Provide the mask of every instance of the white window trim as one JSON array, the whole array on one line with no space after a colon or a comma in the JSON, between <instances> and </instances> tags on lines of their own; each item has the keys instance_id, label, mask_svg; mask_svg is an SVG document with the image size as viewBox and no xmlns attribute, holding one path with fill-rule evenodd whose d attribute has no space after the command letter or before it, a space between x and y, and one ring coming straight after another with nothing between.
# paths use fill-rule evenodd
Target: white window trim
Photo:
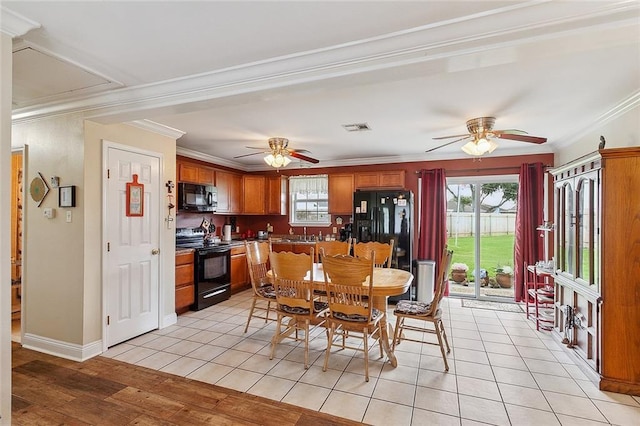
<instances>
[{"instance_id":1,"label":"white window trim","mask_svg":"<svg viewBox=\"0 0 640 426\"><path fill-rule=\"evenodd\" d=\"M289 178L289 195L288 193L289 201L289 225L292 227L330 227L332 223L331 217L331 213L328 213L326 222L297 222L293 220L295 218L294 209L295 204L292 196L292 192L295 186L296 185L292 185L292 180L295 180L295 178L312 178L325 177L327 181L327 201L329 200L328 189L328 175L315 175L297 176Z\"/></svg>"}]
</instances>

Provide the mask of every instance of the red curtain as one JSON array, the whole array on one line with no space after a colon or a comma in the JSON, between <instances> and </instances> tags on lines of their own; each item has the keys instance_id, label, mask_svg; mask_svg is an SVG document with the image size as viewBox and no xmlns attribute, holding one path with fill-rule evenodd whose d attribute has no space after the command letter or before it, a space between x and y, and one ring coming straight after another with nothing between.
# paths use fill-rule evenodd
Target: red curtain
<instances>
[{"instance_id":1,"label":"red curtain","mask_svg":"<svg viewBox=\"0 0 640 426\"><path fill-rule=\"evenodd\" d=\"M518 302L524 300L526 291L524 283L525 277L524 264L534 264L543 258L544 249L543 242L536 228L543 223L544 191L544 167L542 163L521 164L519 179L519 187L515 231L514 269L515 300Z\"/></svg>"},{"instance_id":2,"label":"red curtain","mask_svg":"<svg viewBox=\"0 0 640 426\"><path fill-rule=\"evenodd\" d=\"M422 187L420 197L421 214L420 219L420 231L417 254L419 260L436 260L436 266L435 276L438 276L439 261L447 241L446 220L446 178L444 169L434 169L432 170L422 170L421 175ZM445 291L445 295L449 294L448 282Z\"/></svg>"}]
</instances>

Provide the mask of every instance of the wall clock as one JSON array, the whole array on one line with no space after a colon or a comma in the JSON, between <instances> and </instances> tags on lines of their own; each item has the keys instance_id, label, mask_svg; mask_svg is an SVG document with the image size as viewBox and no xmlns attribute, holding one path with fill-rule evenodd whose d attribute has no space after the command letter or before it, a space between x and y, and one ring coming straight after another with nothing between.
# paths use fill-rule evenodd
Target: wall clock
<instances>
[{"instance_id":1,"label":"wall clock","mask_svg":"<svg viewBox=\"0 0 640 426\"><path fill-rule=\"evenodd\" d=\"M36 202L38 207L39 207L49 191L49 188L44 178L39 171L38 174L31 182L29 190L32 199Z\"/></svg>"}]
</instances>

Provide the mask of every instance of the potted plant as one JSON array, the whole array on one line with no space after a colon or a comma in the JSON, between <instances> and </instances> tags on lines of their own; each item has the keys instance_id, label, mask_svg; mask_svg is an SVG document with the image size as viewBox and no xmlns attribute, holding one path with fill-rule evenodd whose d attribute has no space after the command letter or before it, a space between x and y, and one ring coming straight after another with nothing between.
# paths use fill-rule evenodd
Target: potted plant
<instances>
[{"instance_id":1,"label":"potted plant","mask_svg":"<svg viewBox=\"0 0 640 426\"><path fill-rule=\"evenodd\" d=\"M501 288L511 288L513 283L513 270L510 266L506 265L504 266L499 266L496 270L496 281Z\"/></svg>"},{"instance_id":2,"label":"potted plant","mask_svg":"<svg viewBox=\"0 0 640 426\"><path fill-rule=\"evenodd\" d=\"M467 284L467 276L468 266L464 263L453 263L451 267L452 268L451 275L451 279L455 282L459 284Z\"/></svg>"}]
</instances>

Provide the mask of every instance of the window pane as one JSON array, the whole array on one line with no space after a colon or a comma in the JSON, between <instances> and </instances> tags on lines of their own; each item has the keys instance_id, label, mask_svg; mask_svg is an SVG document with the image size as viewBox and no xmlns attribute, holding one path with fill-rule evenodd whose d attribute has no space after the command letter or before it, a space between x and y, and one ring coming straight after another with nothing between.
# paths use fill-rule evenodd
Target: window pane
<instances>
[{"instance_id":1,"label":"window pane","mask_svg":"<svg viewBox=\"0 0 640 426\"><path fill-rule=\"evenodd\" d=\"M314 176L299 176L290 178L290 203L291 209L290 216L293 223L306 223L330 224L330 216L328 210L328 175L316 175Z\"/></svg>"}]
</instances>

